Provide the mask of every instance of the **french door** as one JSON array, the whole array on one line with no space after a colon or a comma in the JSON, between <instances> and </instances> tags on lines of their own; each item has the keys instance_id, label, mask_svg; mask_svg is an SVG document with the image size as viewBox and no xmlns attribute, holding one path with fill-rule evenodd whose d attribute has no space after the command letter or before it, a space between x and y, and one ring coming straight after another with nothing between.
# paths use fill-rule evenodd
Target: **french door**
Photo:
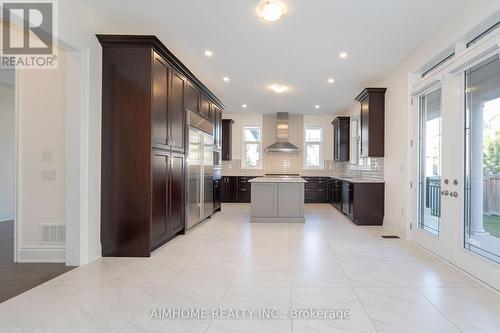
<instances>
[{"instance_id":1,"label":"french door","mask_svg":"<svg viewBox=\"0 0 500 333\"><path fill-rule=\"evenodd\" d=\"M428 84L413 95L413 119L412 190L412 215L411 240L495 288L500 289L500 60L498 54L492 53L468 65L448 72L435 80L427 80Z\"/></svg>"}]
</instances>

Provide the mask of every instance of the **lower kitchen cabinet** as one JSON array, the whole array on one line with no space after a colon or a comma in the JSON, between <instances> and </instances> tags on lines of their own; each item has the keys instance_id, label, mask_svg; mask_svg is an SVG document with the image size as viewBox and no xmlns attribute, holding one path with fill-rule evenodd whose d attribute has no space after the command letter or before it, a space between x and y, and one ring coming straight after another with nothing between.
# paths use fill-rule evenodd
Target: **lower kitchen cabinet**
<instances>
[{"instance_id":1,"label":"lower kitchen cabinet","mask_svg":"<svg viewBox=\"0 0 500 333\"><path fill-rule=\"evenodd\" d=\"M153 168L152 211L151 240L151 248L152 250L163 244L167 240L173 237L175 234L184 229L184 209L183 205L184 189L184 156L161 151L155 151L153 159Z\"/></svg>"},{"instance_id":2,"label":"lower kitchen cabinet","mask_svg":"<svg viewBox=\"0 0 500 333\"><path fill-rule=\"evenodd\" d=\"M250 203L251 199L251 183L247 182L251 179L256 177L246 176L223 176L221 180L222 181L221 188L221 202L231 202Z\"/></svg>"},{"instance_id":3,"label":"lower kitchen cabinet","mask_svg":"<svg viewBox=\"0 0 500 333\"><path fill-rule=\"evenodd\" d=\"M304 187L304 199L306 203L328 203L328 177L303 177L307 182Z\"/></svg>"},{"instance_id":4,"label":"lower kitchen cabinet","mask_svg":"<svg viewBox=\"0 0 500 333\"><path fill-rule=\"evenodd\" d=\"M236 176L223 176L221 179L222 183L221 184L221 202L238 202L238 196L239 188L238 177Z\"/></svg>"},{"instance_id":5,"label":"lower kitchen cabinet","mask_svg":"<svg viewBox=\"0 0 500 333\"><path fill-rule=\"evenodd\" d=\"M348 217L355 223L359 225L382 225L384 217L384 183L351 182L333 178L331 183L330 196L330 203Z\"/></svg>"}]
</instances>

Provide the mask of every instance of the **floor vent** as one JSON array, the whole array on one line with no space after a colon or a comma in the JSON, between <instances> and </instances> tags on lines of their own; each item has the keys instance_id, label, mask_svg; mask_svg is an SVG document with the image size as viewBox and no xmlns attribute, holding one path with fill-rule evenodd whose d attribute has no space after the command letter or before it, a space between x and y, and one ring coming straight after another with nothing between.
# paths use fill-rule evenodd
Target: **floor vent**
<instances>
[{"instance_id":1,"label":"floor vent","mask_svg":"<svg viewBox=\"0 0 500 333\"><path fill-rule=\"evenodd\" d=\"M64 244L65 242L66 231L65 230L65 225L55 224L40 224L41 239L42 243L49 244Z\"/></svg>"},{"instance_id":2,"label":"floor vent","mask_svg":"<svg viewBox=\"0 0 500 333\"><path fill-rule=\"evenodd\" d=\"M391 235L382 235L381 237L385 239L397 239L401 238L399 236Z\"/></svg>"}]
</instances>

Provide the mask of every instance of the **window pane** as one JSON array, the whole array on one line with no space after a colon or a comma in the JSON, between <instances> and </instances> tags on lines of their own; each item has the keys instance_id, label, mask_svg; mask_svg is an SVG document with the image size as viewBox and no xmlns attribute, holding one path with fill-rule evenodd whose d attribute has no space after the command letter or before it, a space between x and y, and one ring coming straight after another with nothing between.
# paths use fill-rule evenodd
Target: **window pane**
<instances>
[{"instance_id":1,"label":"window pane","mask_svg":"<svg viewBox=\"0 0 500 333\"><path fill-rule=\"evenodd\" d=\"M311 166L320 166L320 144L319 144L310 143L306 144L306 165Z\"/></svg>"},{"instance_id":2,"label":"window pane","mask_svg":"<svg viewBox=\"0 0 500 333\"><path fill-rule=\"evenodd\" d=\"M321 142L321 129L306 129L305 134L306 138L305 141L308 142Z\"/></svg>"},{"instance_id":3,"label":"window pane","mask_svg":"<svg viewBox=\"0 0 500 333\"><path fill-rule=\"evenodd\" d=\"M260 166L260 144L256 143L246 143L245 146L245 157L246 165L250 167L255 167Z\"/></svg>"},{"instance_id":4,"label":"window pane","mask_svg":"<svg viewBox=\"0 0 500 333\"><path fill-rule=\"evenodd\" d=\"M466 72L466 100L467 114L465 127L466 147L465 218L465 247L469 250L500 263L500 62L497 56Z\"/></svg>"},{"instance_id":5,"label":"window pane","mask_svg":"<svg viewBox=\"0 0 500 333\"><path fill-rule=\"evenodd\" d=\"M256 142L260 141L260 129L258 128L244 128L244 141L249 141Z\"/></svg>"},{"instance_id":6,"label":"window pane","mask_svg":"<svg viewBox=\"0 0 500 333\"><path fill-rule=\"evenodd\" d=\"M419 185L419 227L436 235L439 235L441 219L441 147L442 138L441 125L442 120L441 105L441 89L420 98L420 102L419 157L420 168Z\"/></svg>"}]
</instances>

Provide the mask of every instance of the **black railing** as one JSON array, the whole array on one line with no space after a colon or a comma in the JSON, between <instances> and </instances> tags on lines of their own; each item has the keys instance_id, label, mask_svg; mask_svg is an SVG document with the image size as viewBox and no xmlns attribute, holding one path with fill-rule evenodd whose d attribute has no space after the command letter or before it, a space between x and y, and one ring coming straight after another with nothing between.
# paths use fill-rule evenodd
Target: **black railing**
<instances>
[{"instance_id":1,"label":"black railing","mask_svg":"<svg viewBox=\"0 0 500 333\"><path fill-rule=\"evenodd\" d=\"M430 212L432 216L440 217L441 213L441 185L440 178L434 177L428 177L426 180L426 187L427 191L426 196L426 207L430 209Z\"/></svg>"}]
</instances>

